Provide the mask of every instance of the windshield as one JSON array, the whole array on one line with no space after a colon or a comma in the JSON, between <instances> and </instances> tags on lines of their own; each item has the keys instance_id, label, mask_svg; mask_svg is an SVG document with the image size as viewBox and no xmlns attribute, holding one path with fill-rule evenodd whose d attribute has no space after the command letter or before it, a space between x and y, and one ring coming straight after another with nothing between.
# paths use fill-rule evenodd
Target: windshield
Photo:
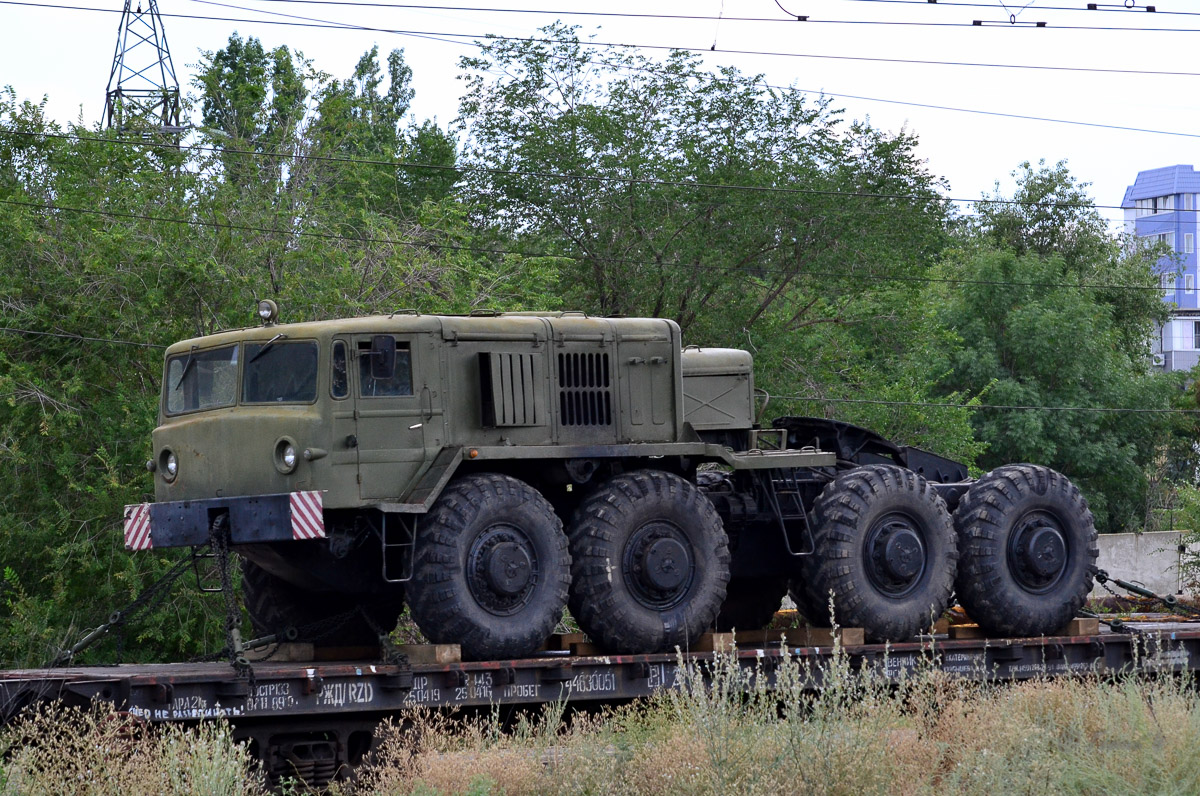
<instances>
[{"instance_id":1,"label":"windshield","mask_svg":"<svg viewBox=\"0 0 1200 796\"><path fill-rule=\"evenodd\" d=\"M232 405L236 397L238 347L233 345L204 351L194 351L170 358L167 364L165 389L167 412L171 414L190 412Z\"/></svg>"},{"instance_id":2,"label":"windshield","mask_svg":"<svg viewBox=\"0 0 1200 796\"><path fill-rule=\"evenodd\" d=\"M242 403L311 402L316 399L318 348L314 341L292 342L273 340L265 343L246 343L242 393Z\"/></svg>"}]
</instances>

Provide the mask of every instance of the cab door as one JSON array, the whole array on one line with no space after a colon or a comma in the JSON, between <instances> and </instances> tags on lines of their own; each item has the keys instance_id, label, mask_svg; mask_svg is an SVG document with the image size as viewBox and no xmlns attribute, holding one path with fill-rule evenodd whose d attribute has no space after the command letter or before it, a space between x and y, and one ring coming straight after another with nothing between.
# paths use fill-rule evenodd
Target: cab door
<instances>
[{"instance_id":1,"label":"cab door","mask_svg":"<svg viewBox=\"0 0 1200 796\"><path fill-rule=\"evenodd\" d=\"M442 413L432 411L436 395L440 395L440 363L428 334L390 334L395 342L395 367L390 378L380 378L372 373L372 346L380 335L357 335L353 337L353 372L359 489L360 498L366 500L396 501L402 499L428 467L440 447Z\"/></svg>"},{"instance_id":2,"label":"cab door","mask_svg":"<svg viewBox=\"0 0 1200 796\"><path fill-rule=\"evenodd\" d=\"M358 435L352 371L355 364L353 354L355 343L351 337L338 335L332 342L330 358L330 388L332 431L330 458L334 483L330 493L325 496L327 505L344 506L355 505L358 497Z\"/></svg>"}]
</instances>

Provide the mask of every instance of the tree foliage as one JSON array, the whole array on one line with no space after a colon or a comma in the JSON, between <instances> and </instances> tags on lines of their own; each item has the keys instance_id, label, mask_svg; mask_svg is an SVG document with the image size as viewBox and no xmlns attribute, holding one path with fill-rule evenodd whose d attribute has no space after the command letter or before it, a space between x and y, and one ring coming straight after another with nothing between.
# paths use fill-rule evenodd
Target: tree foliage
<instances>
[{"instance_id":1,"label":"tree foliage","mask_svg":"<svg viewBox=\"0 0 1200 796\"><path fill-rule=\"evenodd\" d=\"M247 324L257 298L276 297L290 321L414 307L427 311L465 311L480 304L516 308L547 306L554 269L545 262L487 254L445 172L415 197L397 186L398 160L420 139L428 157L453 166L453 139L431 122L402 121L411 93L399 54L390 58L394 80L389 91L372 81L375 52L367 52L351 80L336 85L285 48L268 51L256 40L232 37L225 48L205 57L196 86L204 126L193 147L178 148L149 130L130 141L78 126L62 127L46 119L40 105L18 101L13 90L0 100L0 322L0 476L5 486L0 503L0 663L42 666L60 648L128 602L179 559L178 552L132 555L122 549L123 506L153 498L152 481L144 466L156 417L163 346L173 340ZM220 605L204 601L191 589L180 588L124 641L124 654L146 660L183 657L222 647ZM375 163L345 164L349 139L372 142ZM120 650L111 637L94 654L111 660ZM343 105L327 100L339 92L353 94ZM377 100L384 112L358 113Z\"/></svg>"},{"instance_id":2,"label":"tree foliage","mask_svg":"<svg viewBox=\"0 0 1200 796\"><path fill-rule=\"evenodd\" d=\"M1148 476L1163 445L1173 436L1189 433L1186 422L1168 412L1179 393L1181 378L1152 370L1147 342L1155 324L1164 320L1168 310L1154 286L1154 268L1161 250L1128 246L1109 234L1086 193L1063 164L1035 169L1026 162L1016 174L1018 188L1011 200L995 195L980 203L978 219L965 237L964 245L947 256L941 272L952 281L931 291L941 325L953 331L959 342L937 358L943 388L978 397L983 406L1015 406L1031 408L982 410L975 413L975 429L989 448L979 463L986 468L1020 460L1047 464L1060 470L1080 483L1103 530L1135 529L1145 521Z\"/></svg>"},{"instance_id":3,"label":"tree foliage","mask_svg":"<svg viewBox=\"0 0 1200 796\"><path fill-rule=\"evenodd\" d=\"M236 35L201 59L191 101L202 125L181 147L149 130L122 141L103 131L55 124L11 90L0 101L0 475L0 663L35 664L131 599L178 560L178 553L126 554L121 535L122 506L152 499L152 481L144 468L156 415L163 344L247 323L256 298L275 297L289 321L392 310L559 309L671 317L683 324L686 342L747 347L756 355L756 383L772 395L767 414L820 414L869 426L893 438L983 466L1021 459L1050 464L1077 478L1108 529L1134 525L1165 450L1190 457L1192 429L1172 415L1091 413L1067 407L1161 408L1196 400L1150 370L1143 341L1165 310L1156 293L1140 290L1161 252L1111 238L1066 166L1020 167L1016 197L989 196L970 220L953 219L941 181L916 154L917 136L845 119L832 104L730 69L707 71L696 56L676 52L657 62L623 48L588 49L573 29L552 25L543 41L486 41L478 57L463 60L464 95L454 129L411 117L412 73L401 52L367 51L345 79L328 76L299 54ZM219 605L180 588L125 640L124 654L144 660L184 657L221 647ZM122 652L111 638L94 655L109 660ZM1058 408L1014 411L986 407L1013 404Z\"/></svg>"},{"instance_id":4,"label":"tree foliage","mask_svg":"<svg viewBox=\"0 0 1200 796\"><path fill-rule=\"evenodd\" d=\"M944 186L915 155L916 137L905 131L889 134L862 122L846 122L827 98L809 99L802 92L765 86L762 77L727 68L709 73L696 56L676 51L659 64L627 48L588 49L575 29L555 24L534 41L490 40L476 57L463 59L466 88L459 112L465 162L474 167L463 178L514 247L563 256L561 294L565 305L599 314L650 315L677 319L689 341L755 347L760 384L778 396L773 412L828 412L874 424L911 442L934 444L969 459L975 451L964 414L956 410L879 412L875 406L828 403L825 399L868 395L912 401L927 397L928 381L911 366L935 337L915 299L918 279L935 261L945 239Z\"/></svg>"}]
</instances>

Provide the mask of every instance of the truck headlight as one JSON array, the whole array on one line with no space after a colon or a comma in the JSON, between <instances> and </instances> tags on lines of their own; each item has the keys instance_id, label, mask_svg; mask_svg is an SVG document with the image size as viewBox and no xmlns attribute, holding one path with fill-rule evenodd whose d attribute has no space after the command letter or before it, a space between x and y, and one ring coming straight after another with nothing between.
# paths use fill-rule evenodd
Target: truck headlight
<instances>
[{"instance_id":1,"label":"truck headlight","mask_svg":"<svg viewBox=\"0 0 1200 796\"><path fill-rule=\"evenodd\" d=\"M168 449L164 449L160 455L160 467L164 481L169 483L174 481L178 473L178 461L175 453Z\"/></svg>"},{"instance_id":2,"label":"truck headlight","mask_svg":"<svg viewBox=\"0 0 1200 796\"><path fill-rule=\"evenodd\" d=\"M286 474L293 472L296 467L298 459L297 449L295 443L289 439L285 438L279 440L275 447L275 452L274 456L276 469L280 472Z\"/></svg>"}]
</instances>

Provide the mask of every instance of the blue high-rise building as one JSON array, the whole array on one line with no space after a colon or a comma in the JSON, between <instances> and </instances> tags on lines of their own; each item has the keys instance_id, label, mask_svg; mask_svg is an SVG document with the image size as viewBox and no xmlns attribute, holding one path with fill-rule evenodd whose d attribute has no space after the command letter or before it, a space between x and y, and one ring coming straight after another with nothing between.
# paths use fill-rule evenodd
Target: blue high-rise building
<instances>
[{"instance_id":1,"label":"blue high-rise building","mask_svg":"<svg viewBox=\"0 0 1200 796\"><path fill-rule=\"evenodd\" d=\"M1165 258L1157 265L1164 299L1175 307L1170 320L1161 328L1153 345L1156 363L1167 370L1189 370L1200 362L1200 304L1197 292L1197 211L1200 207L1200 174L1190 165L1176 165L1139 172L1135 181L1126 191L1122 202L1126 231L1141 238L1155 239L1166 243L1175 253L1175 258Z\"/></svg>"}]
</instances>

